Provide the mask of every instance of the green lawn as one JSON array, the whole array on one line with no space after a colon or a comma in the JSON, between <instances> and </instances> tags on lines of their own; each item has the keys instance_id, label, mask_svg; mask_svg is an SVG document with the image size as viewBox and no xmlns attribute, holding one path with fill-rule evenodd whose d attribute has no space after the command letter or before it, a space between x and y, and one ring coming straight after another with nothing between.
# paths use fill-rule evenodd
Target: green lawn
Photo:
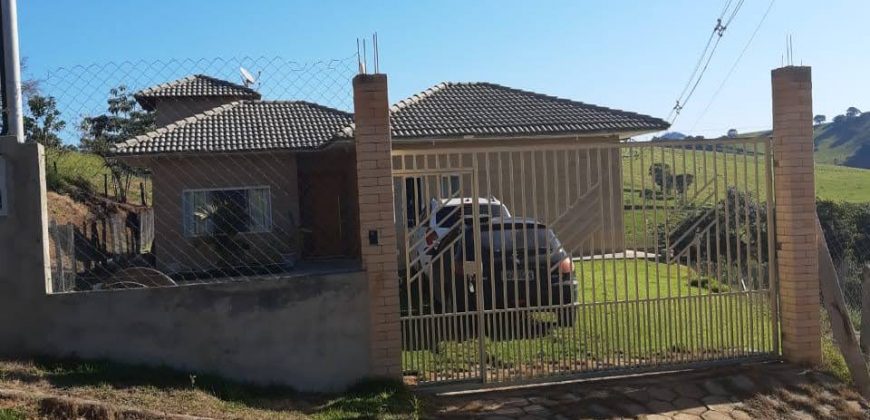
<instances>
[{"instance_id":1,"label":"green lawn","mask_svg":"<svg viewBox=\"0 0 870 420\"><path fill-rule=\"evenodd\" d=\"M729 291L738 289L737 285L719 284L714 280L704 280L693 270L685 266L633 260L600 260L577 263L577 272L580 283L578 317L574 328L560 327L547 322L566 315L555 310L504 314L488 314L485 319L487 335L485 339L488 375L494 381L551 374L625 367L629 365L651 365L730 357L756 352L770 352L773 348L767 294L738 295ZM415 373L423 380L475 379L478 375L478 344L472 314L452 323L445 320L418 324L417 331L429 337L432 329L438 335L448 334L457 339L424 344L403 353L403 362L406 373ZM495 340L501 331L522 331L519 337Z\"/></svg>"},{"instance_id":2,"label":"green lawn","mask_svg":"<svg viewBox=\"0 0 870 420\"><path fill-rule=\"evenodd\" d=\"M817 196L822 199L858 203L870 202L870 170L823 164L816 164L815 168Z\"/></svg>"}]
</instances>

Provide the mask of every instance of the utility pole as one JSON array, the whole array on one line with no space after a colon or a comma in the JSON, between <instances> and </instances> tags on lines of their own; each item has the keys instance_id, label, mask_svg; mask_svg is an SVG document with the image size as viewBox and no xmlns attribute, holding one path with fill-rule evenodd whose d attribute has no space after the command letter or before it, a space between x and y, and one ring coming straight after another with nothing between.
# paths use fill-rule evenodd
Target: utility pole
<instances>
[{"instance_id":1,"label":"utility pole","mask_svg":"<svg viewBox=\"0 0 870 420\"><path fill-rule=\"evenodd\" d=\"M3 64L2 68L3 98L3 113L4 121L2 134L15 137L19 143L24 143L23 113L19 47L18 38L17 9L16 0L0 0L0 27L2 27L2 50Z\"/></svg>"}]
</instances>

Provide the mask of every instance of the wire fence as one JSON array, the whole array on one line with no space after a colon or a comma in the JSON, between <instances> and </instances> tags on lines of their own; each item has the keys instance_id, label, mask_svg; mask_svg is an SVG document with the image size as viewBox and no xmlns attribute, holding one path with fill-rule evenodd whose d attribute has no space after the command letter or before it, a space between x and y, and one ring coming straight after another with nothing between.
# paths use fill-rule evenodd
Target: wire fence
<instances>
[{"instance_id":1,"label":"wire fence","mask_svg":"<svg viewBox=\"0 0 870 420\"><path fill-rule=\"evenodd\" d=\"M357 73L356 55L342 59L298 63L278 57L139 61L59 68L38 79L38 89L28 95L25 111L26 139L46 146L52 292L163 286L205 281L240 280L296 273L351 264L358 252L355 214L355 169L347 134L352 128L352 77Z\"/></svg>"},{"instance_id":2,"label":"wire fence","mask_svg":"<svg viewBox=\"0 0 870 420\"><path fill-rule=\"evenodd\" d=\"M861 323L863 270L864 265L870 262L870 203L854 203L819 200L817 204L817 211L831 255L852 321L856 328L860 328Z\"/></svg>"}]
</instances>

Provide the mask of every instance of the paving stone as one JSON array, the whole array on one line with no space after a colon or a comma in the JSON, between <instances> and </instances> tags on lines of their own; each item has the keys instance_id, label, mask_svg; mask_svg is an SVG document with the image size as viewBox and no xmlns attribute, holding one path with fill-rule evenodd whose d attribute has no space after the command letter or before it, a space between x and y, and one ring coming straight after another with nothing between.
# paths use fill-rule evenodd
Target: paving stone
<instances>
[{"instance_id":1,"label":"paving stone","mask_svg":"<svg viewBox=\"0 0 870 420\"><path fill-rule=\"evenodd\" d=\"M606 399L610 397L611 393L607 391L603 390L595 390L582 395L581 396L585 399Z\"/></svg>"},{"instance_id":2,"label":"paving stone","mask_svg":"<svg viewBox=\"0 0 870 420\"><path fill-rule=\"evenodd\" d=\"M546 397L536 396L532 396L527 399L533 404L536 404L551 407L559 405L559 402Z\"/></svg>"},{"instance_id":3,"label":"paving stone","mask_svg":"<svg viewBox=\"0 0 870 420\"><path fill-rule=\"evenodd\" d=\"M463 411L470 411L474 412L479 411L483 409L488 405L492 405L492 403L488 404L484 401L480 400L473 400L464 405L462 408Z\"/></svg>"},{"instance_id":4,"label":"paving stone","mask_svg":"<svg viewBox=\"0 0 870 420\"><path fill-rule=\"evenodd\" d=\"M634 401L641 403L645 403L651 400L651 396L648 391L640 389L636 390L624 393L625 396Z\"/></svg>"},{"instance_id":5,"label":"paving stone","mask_svg":"<svg viewBox=\"0 0 870 420\"><path fill-rule=\"evenodd\" d=\"M648 420L670 420L670 417L658 414L649 414L651 415L644 416L643 419Z\"/></svg>"},{"instance_id":6,"label":"paving stone","mask_svg":"<svg viewBox=\"0 0 870 420\"><path fill-rule=\"evenodd\" d=\"M609 418L618 417L618 414L609 408L599 404L595 403L587 405L586 409L593 414L598 417L605 418Z\"/></svg>"},{"instance_id":7,"label":"paving stone","mask_svg":"<svg viewBox=\"0 0 870 420\"><path fill-rule=\"evenodd\" d=\"M721 384L716 381L712 380L706 380L703 385L706 390L711 394L716 395L728 395L729 393Z\"/></svg>"},{"instance_id":8,"label":"paving stone","mask_svg":"<svg viewBox=\"0 0 870 420\"><path fill-rule=\"evenodd\" d=\"M707 407L697 399L685 397L680 397L673 401L674 408L680 412L698 415L702 413L707 410Z\"/></svg>"},{"instance_id":9,"label":"paving stone","mask_svg":"<svg viewBox=\"0 0 870 420\"><path fill-rule=\"evenodd\" d=\"M504 400L503 403L504 406L519 407L524 407L530 404L529 400L525 398L519 397L513 397Z\"/></svg>"},{"instance_id":10,"label":"paving stone","mask_svg":"<svg viewBox=\"0 0 870 420\"><path fill-rule=\"evenodd\" d=\"M758 387L756 383L746 375L741 374L729 377L728 380L733 387L745 393L753 393L757 391Z\"/></svg>"},{"instance_id":11,"label":"paving stone","mask_svg":"<svg viewBox=\"0 0 870 420\"><path fill-rule=\"evenodd\" d=\"M649 411L646 407L636 403L630 402L621 402L618 406L618 410L624 414L632 418L637 417L649 412Z\"/></svg>"},{"instance_id":12,"label":"paving stone","mask_svg":"<svg viewBox=\"0 0 870 420\"><path fill-rule=\"evenodd\" d=\"M551 413L549 409L541 405L537 404L533 404L525 407L523 409L526 413L534 415L545 416L549 415Z\"/></svg>"},{"instance_id":13,"label":"paving stone","mask_svg":"<svg viewBox=\"0 0 870 420\"><path fill-rule=\"evenodd\" d=\"M732 402L728 399L723 396L716 395L713 395L702 398L702 402L706 405L707 408L711 410L722 411L729 411L732 406Z\"/></svg>"},{"instance_id":14,"label":"paving stone","mask_svg":"<svg viewBox=\"0 0 870 420\"><path fill-rule=\"evenodd\" d=\"M496 415L494 416L487 416L482 419L486 420L514 420L514 418L505 416Z\"/></svg>"},{"instance_id":15,"label":"paving stone","mask_svg":"<svg viewBox=\"0 0 870 420\"><path fill-rule=\"evenodd\" d=\"M700 416L705 420L731 420L731 417L727 414L719 411L713 410L709 410L704 413Z\"/></svg>"},{"instance_id":16,"label":"paving stone","mask_svg":"<svg viewBox=\"0 0 870 420\"><path fill-rule=\"evenodd\" d=\"M668 413L674 411L675 407L669 402L664 401L660 400L653 400L646 404L647 408L649 409L651 413Z\"/></svg>"},{"instance_id":17,"label":"paving stone","mask_svg":"<svg viewBox=\"0 0 870 420\"><path fill-rule=\"evenodd\" d=\"M674 391L681 396L698 399L706 395L706 393L699 387L695 385L690 383L681 384L674 387Z\"/></svg>"},{"instance_id":18,"label":"paving stone","mask_svg":"<svg viewBox=\"0 0 870 420\"><path fill-rule=\"evenodd\" d=\"M702 418L701 417L695 414L683 412L678 413L672 417L675 420L699 420Z\"/></svg>"},{"instance_id":19,"label":"paving stone","mask_svg":"<svg viewBox=\"0 0 870 420\"><path fill-rule=\"evenodd\" d=\"M749 414L744 411L740 410L733 410L728 414L735 420L752 420L752 418Z\"/></svg>"},{"instance_id":20,"label":"paving stone","mask_svg":"<svg viewBox=\"0 0 870 420\"><path fill-rule=\"evenodd\" d=\"M518 407L503 407L499 409L492 412L493 415L506 416L517 417L526 414L522 408Z\"/></svg>"},{"instance_id":21,"label":"paving stone","mask_svg":"<svg viewBox=\"0 0 870 420\"><path fill-rule=\"evenodd\" d=\"M582 399L576 395L572 393L565 393L556 397L557 400L570 403L579 401Z\"/></svg>"},{"instance_id":22,"label":"paving stone","mask_svg":"<svg viewBox=\"0 0 870 420\"><path fill-rule=\"evenodd\" d=\"M524 415L526 416L519 417L519 419L517 420L541 420L545 418L537 415Z\"/></svg>"},{"instance_id":23,"label":"paving stone","mask_svg":"<svg viewBox=\"0 0 870 420\"><path fill-rule=\"evenodd\" d=\"M669 401L673 400L676 396L674 392L669 389L665 388L653 388L648 391L650 396L654 399L665 401Z\"/></svg>"}]
</instances>

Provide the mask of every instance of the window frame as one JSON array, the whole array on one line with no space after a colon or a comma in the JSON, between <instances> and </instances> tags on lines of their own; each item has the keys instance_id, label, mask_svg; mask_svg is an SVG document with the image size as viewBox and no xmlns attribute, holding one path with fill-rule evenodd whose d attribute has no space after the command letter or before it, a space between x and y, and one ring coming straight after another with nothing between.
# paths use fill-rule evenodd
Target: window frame
<instances>
[{"instance_id":1,"label":"window frame","mask_svg":"<svg viewBox=\"0 0 870 420\"><path fill-rule=\"evenodd\" d=\"M266 190L266 201L265 222L263 228L239 232L239 235L271 233L273 229L272 195L270 185L252 185L250 186L212 187L206 188L183 188L181 194L182 231L185 238L195 238L210 237L214 235L211 232L195 233L193 226L193 214L187 214L188 201L188 197L193 193L205 192L242 190L246 191L257 190ZM252 212L250 195L247 194L246 201L248 216L250 219Z\"/></svg>"}]
</instances>

